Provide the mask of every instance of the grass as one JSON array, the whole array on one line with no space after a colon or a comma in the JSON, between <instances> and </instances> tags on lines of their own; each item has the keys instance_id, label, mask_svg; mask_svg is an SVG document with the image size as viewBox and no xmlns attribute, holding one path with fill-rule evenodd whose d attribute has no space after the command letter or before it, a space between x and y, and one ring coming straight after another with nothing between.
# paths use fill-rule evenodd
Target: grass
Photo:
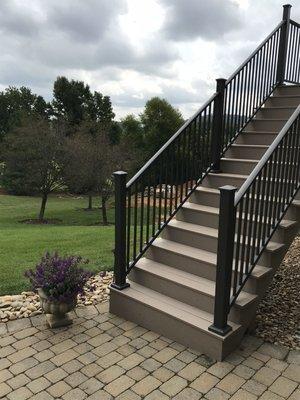
<instances>
[{"instance_id":1,"label":"grass","mask_svg":"<svg viewBox=\"0 0 300 400\"><path fill-rule=\"evenodd\" d=\"M83 210L87 205L87 199L83 197L73 197L66 195L53 195L49 197L45 215L45 219L60 219L55 225L45 225L27 224L19 222L28 219L33 219L37 217L40 205L40 197L31 197L0 195L0 239L1 243L0 252L0 295L18 293L29 288L23 274L27 268L35 266L45 251L57 251L63 255L72 254L80 255L90 260L89 268L95 271L112 269L113 255L114 225L102 226L98 224L101 219L100 210L90 211ZM108 220L113 223L114 217L114 210L111 206L108 211Z\"/></svg>"}]
</instances>

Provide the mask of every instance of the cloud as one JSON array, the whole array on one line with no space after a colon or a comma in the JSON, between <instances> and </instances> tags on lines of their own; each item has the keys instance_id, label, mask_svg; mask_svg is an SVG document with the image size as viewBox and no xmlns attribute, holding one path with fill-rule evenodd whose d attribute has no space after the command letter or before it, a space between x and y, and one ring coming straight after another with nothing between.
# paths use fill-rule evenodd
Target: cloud
<instances>
[{"instance_id":1,"label":"cloud","mask_svg":"<svg viewBox=\"0 0 300 400\"><path fill-rule=\"evenodd\" d=\"M167 8L165 25L163 30L168 39L184 41L191 40L201 37L209 40L218 39L230 31L238 29L241 25L240 16L238 5L229 0L211 0L207 1L197 0L168 0L162 0L162 2Z\"/></svg>"}]
</instances>

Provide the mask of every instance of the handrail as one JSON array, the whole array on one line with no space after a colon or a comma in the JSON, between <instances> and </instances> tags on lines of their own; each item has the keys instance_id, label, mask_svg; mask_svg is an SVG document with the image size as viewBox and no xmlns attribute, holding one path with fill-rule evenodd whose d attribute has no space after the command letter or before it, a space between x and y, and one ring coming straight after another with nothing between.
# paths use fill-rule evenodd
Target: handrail
<instances>
[{"instance_id":1,"label":"handrail","mask_svg":"<svg viewBox=\"0 0 300 400\"><path fill-rule=\"evenodd\" d=\"M257 177L272 155L274 151L282 140L299 115L300 113L300 104L298 106L292 115L281 130L269 147L246 180L242 185L238 191L235 196L235 200L234 205L237 206L246 192Z\"/></svg>"},{"instance_id":2,"label":"handrail","mask_svg":"<svg viewBox=\"0 0 300 400\"><path fill-rule=\"evenodd\" d=\"M134 184L135 182L153 163L175 140L194 120L198 117L205 108L214 101L218 94L219 93L214 93L207 102L205 102L203 106L199 109L180 127L156 153L152 156L136 174L130 179L126 185L126 188L128 188Z\"/></svg>"},{"instance_id":3,"label":"handrail","mask_svg":"<svg viewBox=\"0 0 300 400\"><path fill-rule=\"evenodd\" d=\"M281 21L273 30L267 37L267 38L263 40L263 41L251 54L234 72L226 81L226 85L228 85L235 77L241 70L242 68L246 66L251 59L255 56L258 51L262 49L262 48L274 34L275 32L285 24L285 21Z\"/></svg>"},{"instance_id":4,"label":"handrail","mask_svg":"<svg viewBox=\"0 0 300 400\"><path fill-rule=\"evenodd\" d=\"M291 24L300 28L300 23L297 22L293 20L290 20L290 22Z\"/></svg>"}]
</instances>

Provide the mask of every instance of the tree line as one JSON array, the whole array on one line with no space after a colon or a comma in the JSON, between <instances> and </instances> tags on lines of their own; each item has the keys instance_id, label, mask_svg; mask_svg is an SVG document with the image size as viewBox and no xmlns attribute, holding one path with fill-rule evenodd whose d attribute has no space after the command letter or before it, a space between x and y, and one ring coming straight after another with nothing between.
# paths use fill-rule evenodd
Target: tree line
<instances>
[{"instance_id":1,"label":"tree line","mask_svg":"<svg viewBox=\"0 0 300 400\"><path fill-rule=\"evenodd\" d=\"M41 204L38 218L43 221L48 197L51 192L60 190L67 191L73 194L88 195L88 209L93 207L92 201L94 196L100 199L103 223L107 224L107 201L113 192L112 171L122 168L132 174L165 143L168 139L184 122L181 113L165 100L157 97L148 100L142 113L138 116L128 115L120 121L116 121L110 97L96 91L92 92L88 85L81 81L58 77L53 85L53 100L49 103L41 96L34 94L29 87L10 87L0 93L0 132L1 184L8 193L18 195L41 195Z\"/></svg>"}]
</instances>

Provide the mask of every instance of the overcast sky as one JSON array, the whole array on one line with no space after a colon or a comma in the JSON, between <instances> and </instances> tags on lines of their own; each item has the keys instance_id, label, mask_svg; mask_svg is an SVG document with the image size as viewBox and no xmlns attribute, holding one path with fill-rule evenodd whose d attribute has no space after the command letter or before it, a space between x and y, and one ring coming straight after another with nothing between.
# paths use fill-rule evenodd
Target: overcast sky
<instances>
[{"instance_id":1,"label":"overcast sky","mask_svg":"<svg viewBox=\"0 0 300 400\"><path fill-rule=\"evenodd\" d=\"M214 80L218 77L228 77L282 19L282 1L276 0L0 0L0 52L1 56L0 73L0 90L10 85L31 87L33 91L51 100L53 82L58 75L86 81L92 88L110 96L118 119L129 113L139 113L148 99L156 94L165 98L182 111L185 117L189 116L214 92ZM300 23L300 1L296 0L292 9L292 18Z\"/></svg>"}]
</instances>

